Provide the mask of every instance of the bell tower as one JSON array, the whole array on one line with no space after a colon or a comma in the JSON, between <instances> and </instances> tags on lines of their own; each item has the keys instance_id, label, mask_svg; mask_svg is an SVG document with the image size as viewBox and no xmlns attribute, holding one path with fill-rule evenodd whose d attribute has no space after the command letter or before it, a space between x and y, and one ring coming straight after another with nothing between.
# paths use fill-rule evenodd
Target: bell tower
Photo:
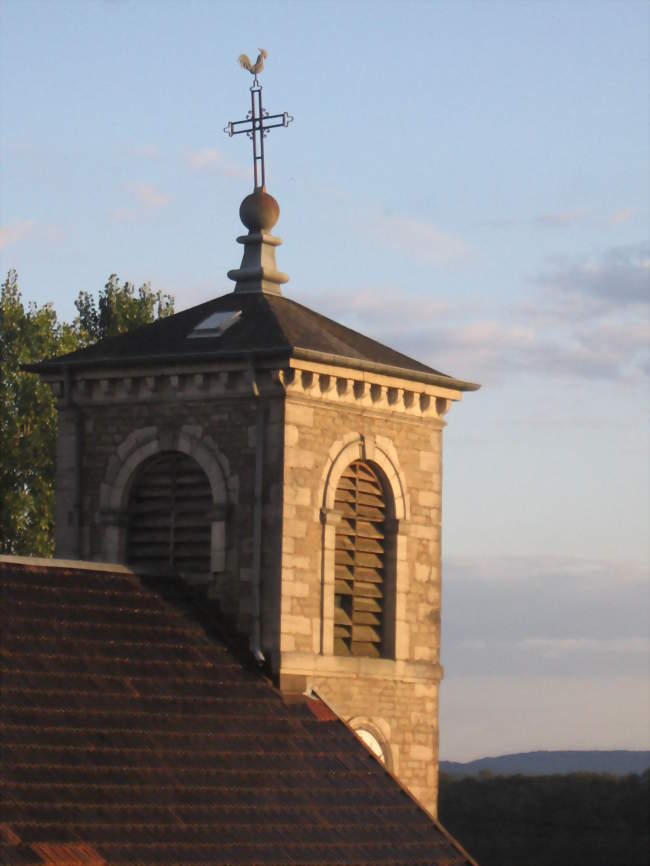
<instances>
[{"instance_id":1,"label":"bell tower","mask_svg":"<svg viewBox=\"0 0 650 866\"><path fill-rule=\"evenodd\" d=\"M218 601L225 618L249 639L252 656L269 666L284 694L313 690L353 727L389 768L431 812L436 812L438 767L438 691L440 680L440 556L442 439L448 409L477 385L446 375L286 298L281 289L289 277L277 269L275 255L281 240L271 233L279 218L279 204L265 189L264 137L271 128L289 125L290 115L265 113L258 77L266 52L248 67L254 76L249 117L226 126L228 134L248 133L253 142L254 190L243 200L239 215L248 232L237 239L244 249L240 267L229 271L235 290L143 328L36 366L59 396L62 423L59 430L56 555L130 564L136 571L177 572Z\"/></svg>"}]
</instances>

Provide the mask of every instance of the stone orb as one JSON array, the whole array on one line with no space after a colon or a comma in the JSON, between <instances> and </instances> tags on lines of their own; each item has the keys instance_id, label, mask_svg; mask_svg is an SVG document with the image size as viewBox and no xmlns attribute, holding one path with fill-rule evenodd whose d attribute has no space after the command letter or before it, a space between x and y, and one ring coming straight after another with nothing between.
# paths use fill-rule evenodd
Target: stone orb
<instances>
[{"instance_id":1,"label":"stone orb","mask_svg":"<svg viewBox=\"0 0 650 866\"><path fill-rule=\"evenodd\" d=\"M239 212L242 223L251 231L270 231L279 219L280 211L278 203L274 197L267 193L265 188L257 188L242 201Z\"/></svg>"}]
</instances>

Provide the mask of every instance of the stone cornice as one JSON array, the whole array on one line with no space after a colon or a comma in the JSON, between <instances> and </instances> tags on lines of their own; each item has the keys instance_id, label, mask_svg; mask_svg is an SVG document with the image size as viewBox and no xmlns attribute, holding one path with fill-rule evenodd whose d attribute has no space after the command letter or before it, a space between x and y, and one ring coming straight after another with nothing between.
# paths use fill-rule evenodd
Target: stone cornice
<instances>
[{"instance_id":1,"label":"stone cornice","mask_svg":"<svg viewBox=\"0 0 650 866\"><path fill-rule=\"evenodd\" d=\"M70 394L65 394L66 382L61 376L48 375L45 379L50 384L61 408L70 402L81 406L150 401L161 402L173 402L179 400L228 399L254 396L249 365L239 364L220 369L208 368L200 371L179 366L79 372L69 380ZM256 372L256 386L267 396L282 396L282 391L271 371L260 370Z\"/></svg>"},{"instance_id":2,"label":"stone cornice","mask_svg":"<svg viewBox=\"0 0 650 866\"><path fill-rule=\"evenodd\" d=\"M455 389L357 369L290 359L281 366L267 362L254 367L255 386L263 397L287 396L319 401L332 405L341 405L442 421L452 403L461 399L462 393ZM158 367L77 371L66 380L62 376L51 374L45 376L61 405L95 405L149 401L164 402L187 400L246 398L253 395L252 365L240 362L214 368L208 365L198 370L195 366L169 365Z\"/></svg>"},{"instance_id":3,"label":"stone cornice","mask_svg":"<svg viewBox=\"0 0 650 866\"><path fill-rule=\"evenodd\" d=\"M290 366L277 372L277 378L287 395L338 404L353 405L358 408L404 414L412 417L425 418L441 421L448 411L452 402L460 400L462 395L459 391L393 377L348 368L334 367L290 360Z\"/></svg>"}]
</instances>

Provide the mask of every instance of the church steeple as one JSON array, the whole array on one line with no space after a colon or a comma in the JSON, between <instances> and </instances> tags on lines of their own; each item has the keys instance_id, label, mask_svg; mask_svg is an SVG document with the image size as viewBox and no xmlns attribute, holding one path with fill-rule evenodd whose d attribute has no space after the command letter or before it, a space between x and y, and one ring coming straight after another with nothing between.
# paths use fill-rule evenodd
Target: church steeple
<instances>
[{"instance_id":1,"label":"church steeple","mask_svg":"<svg viewBox=\"0 0 650 866\"><path fill-rule=\"evenodd\" d=\"M246 55L240 55L239 64L255 76L251 89L251 108L246 119L228 123L223 130L230 136L246 133L252 141L253 147L254 189L242 202L239 213L243 224L248 230L248 234L237 238L238 243L243 244L245 248L240 268L228 271L228 277L236 282L234 292L263 292L277 295L281 294L280 286L288 281L288 275L277 270L274 249L282 243L281 239L269 233L279 219L280 210L276 199L267 192L265 186L265 165L264 140L270 129L282 126L286 127L294 118L286 112L270 116L262 106L262 89L257 76L262 71L267 52L261 48L256 63L252 64Z\"/></svg>"}]
</instances>

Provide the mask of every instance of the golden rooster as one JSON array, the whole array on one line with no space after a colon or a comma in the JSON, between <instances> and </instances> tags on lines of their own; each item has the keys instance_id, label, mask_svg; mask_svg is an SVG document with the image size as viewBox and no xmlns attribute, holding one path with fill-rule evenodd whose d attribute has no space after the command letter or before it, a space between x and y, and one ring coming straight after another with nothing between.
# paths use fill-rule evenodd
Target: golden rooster
<instances>
[{"instance_id":1,"label":"golden rooster","mask_svg":"<svg viewBox=\"0 0 650 866\"><path fill-rule=\"evenodd\" d=\"M249 58L246 54L242 54L239 56L238 61L241 67L247 70L256 77L264 69L264 60L268 57L266 50L262 48L260 48L255 64L252 64Z\"/></svg>"}]
</instances>

